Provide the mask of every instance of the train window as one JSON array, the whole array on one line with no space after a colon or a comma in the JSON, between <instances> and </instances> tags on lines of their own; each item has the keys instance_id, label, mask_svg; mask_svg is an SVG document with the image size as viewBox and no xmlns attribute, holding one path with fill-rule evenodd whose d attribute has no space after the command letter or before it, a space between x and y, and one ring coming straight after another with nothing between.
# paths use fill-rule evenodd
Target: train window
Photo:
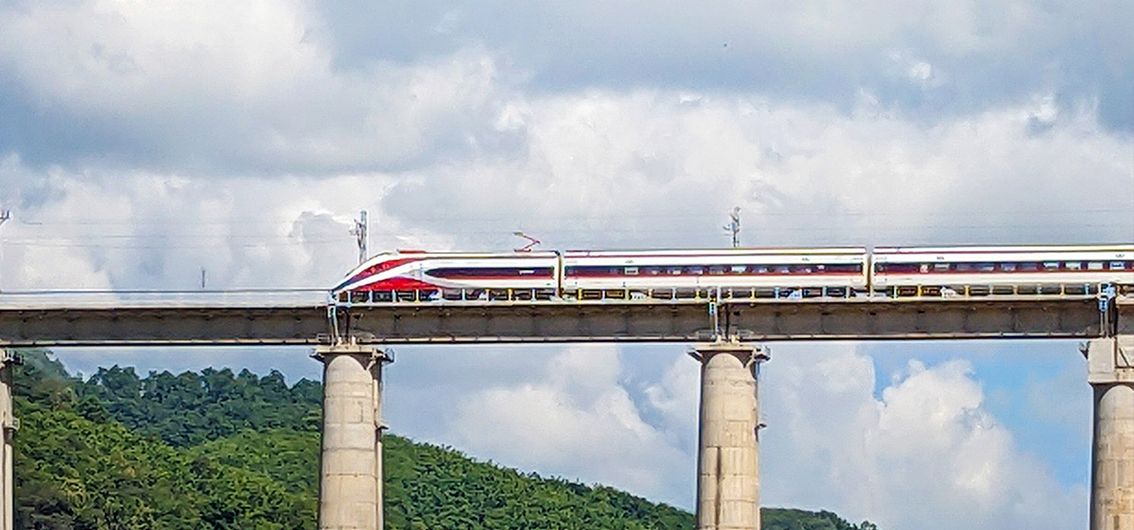
<instances>
[{"instance_id":1,"label":"train window","mask_svg":"<svg viewBox=\"0 0 1134 530\"><path fill-rule=\"evenodd\" d=\"M1126 268L1124 261L1111 261L1109 265L1109 270L1123 270Z\"/></svg>"},{"instance_id":2,"label":"train window","mask_svg":"<svg viewBox=\"0 0 1134 530\"><path fill-rule=\"evenodd\" d=\"M930 265L928 264L921 264L919 267L919 272L923 273L927 273L930 272Z\"/></svg>"},{"instance_id":3,"label":"train window","mask_svg":"<svg viewBox=\"0 0 1134 530\"><path fill-rule=\"evenodd\" d=\"M746 272L746 267L743 265L732 265L730 269L732 273L741 274L745 272Z\"/></svg>"},{"instance_id":4,"label":"train window","mask_svg":"<svg viewBox=\"0 0 1134 530\"><path fill-rule=\"evenodd\" d=\"M1046 270L1058 270L1059 268L1059 262L1044 262L1042 267Z\"/></svg>"},{"instance_id":5,"label":"train window","mask_svg":"<svg viewBox=\"0 0 1134 530\"><path fill-rule=\"evenodd\" d=\"M1065 265L1068 270L1073 270L1075 271L1082 270L1082 262L1066 262Z\"/></svg>"},{"instance_id":6,"label":"train window","mask_svg":"<svg viewBox=\"0 0 1134 530\"><path fill-rule=\"evenodd\" d=\"M1022 271L1037 271L1041 268L1039 263L1035 262L1025 262L1019 264L1018 268Z\"/></svg>"},{"instance_id":7,"label":"train window","mask_svg":"<svg viewBox=\"0 0 1134 530\"><path fill-rule=\"evenodd\" d=\"M830 264L828 265L820 265L819 268L827 272L836 273L857 273L862 272L862 264Z\"/></svg>"},{"instance_id":8,"label":"train window","mask_svg":"<svg viewBox=\"0 0 1134 530\"><path fill-rule=\"evenodd\" d=\"M1087 269L1093 271L1099 271L1104 269L1104 262L1089 262L1087 265Z\"/></svg>"},{"instance_id":9,"label":"train window","mask_svg":"<svg viewBox=\"0 0 1134 530\"><path fill-rule=\"evenodd\" d=\"M950 270L950 263L934 263L933 268L934 272L943 273L941 272L946 272Z\"/></svg>"},{"instance_id":10,"label":"train window","mask_svg":"<svg viewBox=\"0 0 1134 530\"><path fill-rule=\"evenodd\" d=\"M875 267L877 272L894 273L915 273L920 270L920 266L915 263L877 263Z\"/></svg>"},{"instance_id":11,"label":"train window","mask_svg":"<svg viewBox=\"0 0 1134 530\"><path fill-rule=\"evenodd\" d=\"M778 265L774 267L774 272L778 274L786 274L790 273L790 267L787 265Z\"/></svg>"},{"instance_id":12,"label":"train window","mask_svg":"<svg viewBox=\"0 0 1134 530\"><path fill-rule=\"evenodd\" d=\"M771 271L770 270L768 266L762 265L757 265L752 267L753 272L764 274L765 274Z\"/></svg>"},{"instance_id":13,"label":"train window","mask_svg":"<svg viewBox=\"0 0 1134 530\"><path fill-rule=\"evenodd\" d=\"M440 268L427 270L424 274L437 278L506 278L538 275L543 276L549 276L553 273L551 268L529 268L525 269L500 267L464 267L460 268ZM581 275L585 275L591 272L588 267L573 267L568 269L568 274L575 273Z\"/></svg>"},{"instance_id":14,"label":"train window","mask_svg":"<svg viewBox=\"0 0 1134 530\"><path fill-rule=\"evenodd\" d=\"M648 275L655 276L661 274L661 267L653 266L648 267L643 267L643 272Z\"/></svg>"},{"instance_id":15,"label":"train window","mask_svg":"<svg viewBox=\"0 0 1134 530\"><path fill-rule=\"evenodd\" d=\"M725 267L720 265L713 265L715 266L710 266L708 270L709 274L723 274L725 271Z\"/></svg>"},{"instance_id":16,"label":"train window","mask_svg":"<svg viewBox=\"0 0 1134 530\"><path fill-rule=\"evenodd\" d=\"M981 263L976 267L982 272L991 272L996 270L996 265L993 263Z\"/></svg>"},{"instance_id":17,"label":"train window","mask_svg":"<svg viewBox=\"0 0 1134 530\"><path fill-rule=\"evenodd\" d=\"M958 263L955 267L957 271L962 272L970 272L974 270L974 264L970 263Z\"/></svg>"},{"instance_id":18,"label":"train window","mask_svg":"<svg viewBox=\"0 0 1134 530\"><path fill-rule=\"evenodd\" d=\"M696 275L700 275L704 274L704 267L700 266L690 266L685 269L688 273Z\"/></svg>"},{"instance_id":19,"label":"train window","mask_svg":"<svg viewBox=\"0 0 1134 530\"><path fill-rule=\"evenodd\" d=\"M1012 272L1016 271L1017 267L1017 263L1000 263L1000 269L1005 272Z\"/></svg>"},{"instance_id":20,"label":"train window","mask_svg":"<svg viewBox=\"0 0 1134 530\"><path fill-rule=\"evenodd\" d=\"M672 266L667 268L667 270L670 275L680 275L682 272L682 267L678 266Z\"/></svg>"},{"instance_id":21,"label":"train window","mask_svg":"<svg viewBox=\"0 0 1134 530\"><path fill-rule=\"evenodd\" d=\"M812 272L812 267L808 265L795 265L790 268L793 273L804 273L804 274Z\"/></svg>"},{"instance_id":22,"label":"train window","mask_svg":"<svg viewBox=\"0 0 1134 530\"><path fill-rule=\"evenodd\" d=\"M623 271L625 275L638 275L639 273L639 268L637 267L624 267Z\"/></svg>"}]
</instances>

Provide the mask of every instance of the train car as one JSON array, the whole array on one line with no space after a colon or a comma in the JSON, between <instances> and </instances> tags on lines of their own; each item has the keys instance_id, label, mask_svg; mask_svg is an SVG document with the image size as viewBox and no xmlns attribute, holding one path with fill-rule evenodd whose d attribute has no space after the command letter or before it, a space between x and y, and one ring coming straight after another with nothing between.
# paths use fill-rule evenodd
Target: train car
<instances>
[{"instance_id":1,"label":"train car","mask_svg":"<svg viewBox=\"0 0 1134 530\"><path fill-rule=\"evenodd\" d=\"M865 248L746 248L730 249L635 251L568 251L563 254L562 290L564 298L587 299L619 297L640 298L693 298L719 295L730 298L769 298L833 296L846 297L867 292L867 256Z\"/></svg>"},{"instance_id":2,"label":"train car","mask_svg":"<svg viewBox=\"0 0 1134 530\"><path fill-rule=\"evenodd\" d=\"M1134 245L1098 245L1092 246L978 247L902 247L876 248L872 254L871 286L875 294L892 297L926 296L1047 295L1096 294L1103 285L1114 285L1121 292L1134 292Z\"/></svg>"},{"instance_id":3,"label":"train car","mask_svg":"<svg viewBox=\"0 0 1134 530\"><path fill-rule=\"evenodd\" d=\"M497 299L519 300L548 299L557 296L560 280L560 258L557 252L490 253L403 251L377 254L355 269L333 291L339 302L370 302Z\"/></svg>"}]
</instances>

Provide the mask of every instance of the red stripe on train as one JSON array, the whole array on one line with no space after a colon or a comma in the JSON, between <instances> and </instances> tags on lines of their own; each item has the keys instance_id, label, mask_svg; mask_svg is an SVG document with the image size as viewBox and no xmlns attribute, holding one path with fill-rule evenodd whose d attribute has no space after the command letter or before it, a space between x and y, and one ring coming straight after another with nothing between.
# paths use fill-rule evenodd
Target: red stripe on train
<instances>
[{"instance_id":1,"label":"red stripe on train","mask_svg":"<svg viewBox=\"0 0 1134 530\"><path fill-rule=\"evenodd\" d=\"M345 282L343 282L344 285L352 283L373 275L405 264L422 260L422 258L401 258L381 262L374 265L355 275Z\"/></svg>"},{"instance_id":2,"label":"red stripe on train","mask_svg":"<svg viewBox=\"0 0 1134 530\"><path fill-rule=\"evenodd\" d=\"M383 291L406 290L431 290L440 289L441 287L437 285L409 278L395 277L397 278L386 279L354 289L354 291Z\"/></svg>"}]
</instances>

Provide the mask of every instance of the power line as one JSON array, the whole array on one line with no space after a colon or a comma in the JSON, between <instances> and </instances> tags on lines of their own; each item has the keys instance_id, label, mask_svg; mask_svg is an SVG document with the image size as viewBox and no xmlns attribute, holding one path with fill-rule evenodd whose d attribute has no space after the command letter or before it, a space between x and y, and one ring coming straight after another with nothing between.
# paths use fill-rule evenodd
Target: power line
<instances>
[{"instance_id":1,"label":"power line","mask_svg":"<svg viewBox=\"0 0 1134 530\"><path fill-rule=\"evenodd\" d=\"M243 234L179 234L173 233L155 234L151 233L137 234L86 234L64 235L50 235L35 236L36 240L126 240L141 239L164 240L176 239L225 240L271 240L276 239L300 241L321 240L334 240L338 241L352 239L344 236L339 232L325 232L321 233L304 233L300 235L266 234L261 235Z\"/></svg>"},{"instance_id":2,"label":"power line","mask_svg":"<svg viewBox=\"0 0 1134 530\"><path fill-rule=\"evenodd\" d=\"M941 212L927 212L920 208L828 211L806 210L786 212L771 211L749 212L747 216L760 218L833 217L883 217L907 214L915 214L922 218L943 217L971 217L975 215L1019 215L1031 218L1070 215L1078 216L1096 214L1127 213L1130 209L1116 206L1099 208L1052 209L1046 208L1009 210L1005 209L983 209ZM95 225L136 226L142 224L149 226L166 225L211 225L272 226L296 222L303 220L295 217L267 218L248 216L231 216L224 218L190 222L182 220L163 218L159 219L134 217L129 220L110 218L54 218L50 220L21 219L21 224L36 226L80 226ZM670 218L677 219L706 218L704 212L677 211L631 214L585 215L563 214L559 215L541 214L539 219L556 220L588 220L647 219ZM489 216L441 216L405 217L403 221L416 222L447 221L462 223L479 222L514 222L515 215L493 215Z\"/></svg>"},{"instance_id":3,"label":"power line","mask_svg":"<svg viewBox=\"0 0 1134 530\"><path fill-rule=\"evenodd\" d=\"M1056 230L1061 231L1091 229L1127 229L1134 225L1130 223L1061 223L1056 226L1039 223L1029 224L899 224L841 225L833 228L830 224L803 226L789 226L775 227L774 231L778 233L809 234L829 234L834 230L842 232L852 231L878 233L929 231L947 230L952 231L971 231L1002 232L1008 230ZM38 238L5 239L6 243L15 246L93 248L165 248L282 247L321 244L334 244L357 239L348 237L270 241L257 240L235 244L224 240L194 244L98 244L85 242L98 237L76 236L49 236ZM699 229L686 223L676 228L652 224L647 227L580 227L544 226L539 230L554 236L601 233L606 234L641 235L682 233L695 234ZM424 237L483 236L512 234L512 230L501 229L450 229L439 231L430 231L418 229L402 230L397 235L403 238ZM130 237L135 240L157 239L165 242L169 238L151 238L147 236Z\"/></svg>"},{"instance_id":4,"label":"power line","mask_svg":"<svg viewBox=\"0 0 1134 530\"><path fill-rule=\"evenodd\" d=\"M333 241L356 240L359 238L331 233L318 232L313 234L292 235L212 234L99 234L51 235L24 237L23 241L81 241L105 239L114 240L148 239L165 240L175 238L235 240L283 240L300 244L306 241ZM978 229L999 229L1048 228L1054 226L1045 222L1027 223L943 223L938 221L930 223L903 223L838 224L835 228L851 228L861 230ZM552 223L535 224L543 231L563 233L603 231L655 233L673 231L665 225L649 223L647 228L637 228L629 223L620 227L605 224L593 227ZM452 234L489 234L510 235L514 230L503 227L448 228L437 231L420 228L409 228L398 231L400 235L419 234L439 235ZM769 226L776 226L776 231L811 232L829 232L833 226L829 219L817 219L805 225L796 224L780 227L775 224L765 223ZM1055 226L1061 228L1115 228L1132 226L1132 222L1111 220L1111 222L1062 222ZM681 227L690 228L689 223L680 223ZM513 222L514 218L502 222Z\"/></svg>"},{"instance_id":5,"label":"power line","mask_svg":"<svg viewBox=\"0 0 1134 530\"><path fill-rule=\"evenodd\" d=\"M343 238L336 240L299 241L284 243L253 243L231 244L216 243L202 244L170 244L166 245L144 244L102 244L80 243L55 243L36 240L14 240L0 239L5 244L12 247L31 248L86 248L90 249L141 250L210 249L238 248L245 249L270 248L283 248L314 245L340 244L351 238Z\"/></svg>"},{"instance_id":6,"label":"power line","mask_svg":"<svg viewBox=\"0 0 1134 530\"><path fill-rule=\"evenodd\" d=\"M292 223L305 220L300 216L276 217L233 215L235 216L218 217L190 222L181 219L164 217L150 217L132 216L127 219L116 217L53 217L49 220L38 218L21 218L20 224L37 226L46 225L50 226L71 225L110 225L133 226L138 224L155 225L226 225L230 224L253 225L274 225ZM317 217L334 217L332 214L326 212L313 214Z\"/></svg>"}]
</instances>

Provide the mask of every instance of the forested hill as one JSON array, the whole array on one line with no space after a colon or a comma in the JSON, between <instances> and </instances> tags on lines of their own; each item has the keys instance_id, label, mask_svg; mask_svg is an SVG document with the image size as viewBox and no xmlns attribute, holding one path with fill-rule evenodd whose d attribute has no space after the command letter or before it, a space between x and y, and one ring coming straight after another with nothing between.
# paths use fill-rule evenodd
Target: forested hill
<instances>
[{"instance_id":1,"label":"forested hill","mask_svg":"<svg viewBox=\"0 0 1134 530\"><path fill-rule=\"evenodd\" d=\"M24 351L25 364L16 371L16 413L22 423L16 437L16 472L17 528L42 530L227 529L314 529L315 525L321 389L319 383L303 380L289 387L278 372L261 377L251 373L216 370L182 374L156 373L141 378L130 368L104 368L85 381L74 378L42 351ZM591 486L519 472L472 460L456 451L390 436L386 437L386 528L402 530L449 529L589 529L692 529L691 514L602 486ZM766 509L764 530L874 530L871 524L851 525L830 513Z\"/></svg>"}]
</instances>

